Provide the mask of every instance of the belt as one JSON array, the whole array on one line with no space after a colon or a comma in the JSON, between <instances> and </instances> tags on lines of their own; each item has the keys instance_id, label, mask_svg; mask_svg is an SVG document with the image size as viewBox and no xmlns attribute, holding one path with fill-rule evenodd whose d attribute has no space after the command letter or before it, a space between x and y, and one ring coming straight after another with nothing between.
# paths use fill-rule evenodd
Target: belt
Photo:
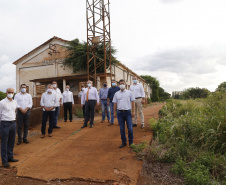
<instances>
[{"instance_id":1,"label":"belt","mask_svg":"<svg viewBox=\"0 0 226 185\"><path fill-rule=\"evenodd\" d=\"M100 99L103 100L108 100L106 99Z\"/></svg>"},{"instance_id":2,"label":"belt","mask_svg":"<svg viewBox=\"0 0 226 185\"><path fill-rule=\"evenodd\" d=\"M89 99L91 100L87 100L90 101L97 101L94 99Z\"/></svg>"},{"instance_id":3,"label":"belt","mask_svg":"<svg viewBox=\"0 0 226 185\"><path fill-rule=\"evenodd\" d=\"M119 110L117 111L126 112L131 110Z\"/></svg>"},{"instance_id":4,"label":"belt","mask_svg":"<svg viewBox=\"0 0 226 185\"><path fill-rule=\"evenodd\" d=\"M138 97L134 99L139 99L143 97Z\"/></svg>"},{"instance_id":5,"label":"belt","mask_svg":"<svg viewBox=\"0 0 226 185\"><path fill-rule=\"evenodd\" d=\"M1 122L12 123L16 122L16 120L11 121L7 121L1 120Z\"/></svg>"}]
</instances>

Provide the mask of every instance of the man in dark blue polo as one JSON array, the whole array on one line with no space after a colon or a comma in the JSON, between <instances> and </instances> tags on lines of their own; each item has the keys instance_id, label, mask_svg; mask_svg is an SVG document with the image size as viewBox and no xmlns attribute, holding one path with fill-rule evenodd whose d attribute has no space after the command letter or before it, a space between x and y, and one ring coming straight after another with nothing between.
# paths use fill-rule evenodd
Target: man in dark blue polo
<instances>
[{"instance_id":1,"label":"man in dark blue polo","mask_svg":"<svg viewBox=\"0 0 226 185\"><path fill-rule=\"evenodd\" d=\"M112 86L113 87L109 88L107 97L108 105L110 105L111 119L110 123L107 125L110 126L114 124L114 103L112 101L114 96L116 92L120 90L120 88L116 85L116 81L114 80L112 80Z\"/></svg>"}]
</instances>

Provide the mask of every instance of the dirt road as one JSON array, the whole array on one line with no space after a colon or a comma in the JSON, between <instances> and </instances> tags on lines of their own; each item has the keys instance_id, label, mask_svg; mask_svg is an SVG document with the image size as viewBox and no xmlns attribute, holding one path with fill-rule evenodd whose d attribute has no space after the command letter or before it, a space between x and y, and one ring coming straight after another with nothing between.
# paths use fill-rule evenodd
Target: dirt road
<instances>
[{"instance_id":1,"label":"dirt road","mask_svg":"<svg viewBox=\"0 0 226 185\"><path fill-rule=\"evenodd\" d=\"M14 163L17 174L15 178L26 177L33 179L43 180L51 184L50 182L57 184L56 182L63 180L64 183L72 181L85 181L108 184L136 184L142 167L142 161L137 160L134 154L128 146L121 149L117 148L121 143L119 127L116 120L114 126L107 126L108 122L100 123L102 117L97 117L93 128L87 127L81 130L80 128L83 124L82 119L65 123L60 121L58 125L62 128L54 130L52 138L46 137L43 139L40 138L40 126L30 132L29 144L16 145L14 150L15 158L19 159L19 163ZM139 126L134 128L134 143L137 144L143 141L150 141L152 136L148 121L151 118L158 118L158 111L162 106L162 104L157 104L144 109L146 127L142 130ZM0 172L0 184L2 184L2 180L1 171ZM24 182L28 179L24 179L23 184L33 184ZM13 177L11 177L11 183L14 181ZM7 177L5 177L5 182L7 182Z\"/></svg>"}]
</instances>

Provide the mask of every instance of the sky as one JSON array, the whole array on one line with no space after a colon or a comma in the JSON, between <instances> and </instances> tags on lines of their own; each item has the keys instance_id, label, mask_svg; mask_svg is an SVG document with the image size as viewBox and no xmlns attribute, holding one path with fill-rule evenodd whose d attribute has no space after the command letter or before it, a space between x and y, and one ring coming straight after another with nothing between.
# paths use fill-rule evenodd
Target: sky
<instances>
[{"instance_id":1,"label":"sky","mask_svg":"<svg viewBox=\"0 0 226 185\"><path fill-rule=\"evenodd\" d=\"M181 91L187 88L194 87L206 88L213 92L219 84L225 81L226 65L226 0L130 0L111 0L110 10L111 16L111 32L112 44L117 50L116 58L139 75L149 75L157 78L160 82L160 86L170 93L173 91ZM16 71L15 67L12 63L18 59L54 36L67 40L72 40L77 38L81 41L86 41L86 0L0 0L0 90L3 91L10 86L15 88L16 82Z\"/></svg>"}]
</instances>

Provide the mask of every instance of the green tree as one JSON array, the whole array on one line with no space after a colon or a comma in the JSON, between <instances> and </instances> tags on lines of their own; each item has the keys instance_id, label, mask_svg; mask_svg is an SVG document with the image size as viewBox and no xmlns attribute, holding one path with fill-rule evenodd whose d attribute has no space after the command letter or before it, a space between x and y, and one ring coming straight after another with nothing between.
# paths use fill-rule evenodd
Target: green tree
<instances>
[{"instance_id":1,"label":"green tree","mask_svg":"<svg viewBox=\"0 0 226 185\"><path fill-rule=\"evenodd\" d=\"M157 79L157 78L147 75L141 75L141 79L142 77L146 82L147 83L149 84L152 90L151 97L152 102L158 102L159 100L159 88L160 84L158 80Z\"/></svg>"},{"instance_id":2,"label":"green tree","mask_svg":"<svg viewBox=\"0 0 226 185\"><path fill-rule=\"evenodd\" d=\"M159 99L160 101L164 101L168 99L170 99L171 96L170 93L165 92L165 90L161 87L159 87Z\"/></svg>"},{"instance_id":3,"label":"green tree","mask_svg":"<svg viewBox=\"0 0 226 185\"><path fill-rule=\"evenodd\" d=\"M223 82L219 85L218 86L216 90L217 91L226 91L226 82Z\"/></svg>"},{"instance_id":4,"label":"green tree","mask_svg":"<svg viewBox=\"0 0 226 185\"><path fill-rule=\"evenodd\" d=\"M189 88L183 91L183 93L181 97L181 99L192 99L203 98L207 98L210 93L211 92L207 89L205 88L201 88L198 87L194 88Z\"/></svg>"},{"instance_id":5,"label":"green tree","mask_svg":"<svg viewBox=\"0 0 226 185\"><path fill-rule=\"evenodd\" d=\"M76 72L82 70L87 70L87 43L85 42L80 42L79 39L75 39L71 41L70 41L66 47L66 48L68 52L67 58L65 60L64 65L67 66L71 67L73 68L73 72ZM99 63L101 58L102 60L104 57L104 49L103 44L98 44L96 48L97 56L98 56L96 59L96 63ZM111 60L112 64L118 63L114 55L116 52L116 51L112 46L111 53ZM102 72L104 71L104 67L102 64L101 67L97 68L97 72ZM94 68L94 64L90 63L90 70L93 70ZM108 58L106 62L107 68L108 68L110 64L109 60ZM107 50L107 52L110 52L110 50Z\"/></svg>"},{"instance_id":6,"label":"green tree","mask_svg":"<svg viewBox=\"0 0 226 185\"><path fill-rule=\"evenodd\" d=\"M1 91L0 92L0 100L4 99L6 97L6 93L5 93Z\"/></svg>"}]
</instances>

